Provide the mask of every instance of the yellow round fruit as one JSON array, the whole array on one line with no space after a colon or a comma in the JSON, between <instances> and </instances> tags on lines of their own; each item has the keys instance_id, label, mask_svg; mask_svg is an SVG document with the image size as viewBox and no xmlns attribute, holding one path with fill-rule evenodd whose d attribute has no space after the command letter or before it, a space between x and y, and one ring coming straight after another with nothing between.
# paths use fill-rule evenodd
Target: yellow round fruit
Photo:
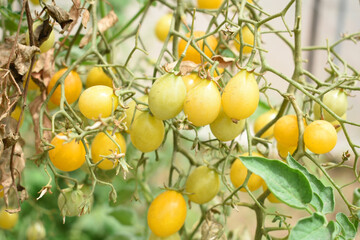
<instances>
[{"instance_id":1,"label":"yellow round fruit","mask_svg":"<svg viewBox=\"0 0 360 240\"><path fill-rule=\"evenodd\" d=\"M91 155L93 163L96 163L105 158L101 156L105 156L113 154L126 153L126 143L124 137L119 133L115 133L112 137L120 147L120 150L117 146L105 133L101 132L95 136L95 137L92 143L91 148ZM97 165L100 169L107 170L112 169L117 166L118 162L115 163L115 165L113 160L106 159L101 162L101 163ZM111 131L108 131L108 134L111 135Z\"/></svg>"},{"instance_id":2,"label":"yellow round fruit","mask_svg":"<svg viewBox=\"0 0 360 240\"><path fill-rule=\"evenodd\" d=\"M244 46L242 50L243 54L250 54L253 48L247 45L249 45L253 46L254 44L254 35L252 31L245 25L246 26L242 27L241 32L242 39L244 44L248 44L246 45ZM234 44L238 51L240 51L241 47L240 34L237 34L236 36L236 40L238 41L234 41Z\"/></svg>"},{"instance_id":3,"label":"yellow round fruit","mask_svg":"<svg viewBox=\"0 0 360 240\"><path fill-rule=\"evenodd\" d=\"M254 123L254 130L255 134L268 124L268 123L276 117L277 113L278 112L274 109L272 109L264 113L257 118ZM273 137L274 127L275 124L274 124L264 132L261 136L261 138L271 138Z\"/></svg>"},{"instance_id":4,"label":"yellow round fruit","mask_svg":"<svg viewBox=\"0 0 360 240\"><path fill-rule=\"evenodd\" d=\"M197 4L198 8L203 9L218 9L221 5L224 0L197 0Z\"/></svg>"},{"instance_id":5,"label":"yellow round fruit","mask_svg":"<svg viewBox=\"0 0 360 240\"><path fill-rule=\"evenodd\" d=\"M282 144L281 145L289 147L290 146L297 146L298 142L299 135L299 131L297 119L296 115L286 115L277 120L277 121L274 126L274 136L278 143ZM306 124L304 119L304 125Z\"/></svg>"},{"instance_id":6,"label":"yellow round fruit","mask_svg":"<svg viewBox=\"0 0 360 240\"><path fill-rule=\"evenodd\" d=\"M206 38L207 45L208 44L210 48L210 49L206 46L203 39L196 42L198 47L204 52L206 56L210 57L214 54L211 52L215 50L218 43L215 37L214 36L210 36ZM187 50L185 57L184 56L183 61L191 61L195 63L200 64L201 62L201 54L194 48L190 45ZM184 51L187 44L187 42L183 39L182 38L179 42L178 47L178 55L180 56L183 52ZM206 32L198 31L193 32L194 38L198 38L204 36ZM188 39L190 36L190 32L185 35Z\"/></svg>"},{"instance_id":7,"label":"yellow round fruit","mask_svg":"<svg viewBox=\"0 0 360 240\"><path fill-rule=\"evenodd\" d=\"M130 131L131 125L134 120L140 115L141 111L141 110L145 110L148 107L144 105L137 105L135 101L133 99L127 106L129 108L125 109L125 111L126 116L125 117L125 121L124 119L127 128L126 131L128 134ZM144 95L138 98L137 99L137 100L145 103L148 103L148 95ZM135 111L135 116L134 114Z\"/></svg>"},{"instance_id":8,"label":"yellow round fruit","mask_svg":"<svg viewBox=\"0 0 360 240\"><path fill-rule=\"evenodd\" d=\"M282 159L286 159L286 158L290 152L291 156L295 151L297 147L297 145L293 146L287 146L280 144L282 143L277 142L277 148L278 154Z\"/></svg>"},{"instance_id":9,"label":"yellow round fruit","mask_svg":"<svg viewBox=\"0 0 360 240\"><path fill-rule=\"evenodd\" d=\"M237 188L243 184L246 178L247 174L247 169L240 159L236 159L233 163L230 170L230 178L233 185ZM253 173L252 173L248 181L247 186L248 187L250 191L254 191L260 188L261 187L263 183L263 179L259 176ZM256 152L252 152L252 156L263 157L262 155ZM240 191L246 192L246 188L241 188ZM241 155L242 156L250 156L248 155L250 154L246 153Z\"/></svg>"},{"instance_id":10,"label":"yellow round fruit","mask_svg":"<svg viewBox=\"0 0 360 240\"><path fill-rule=\"evenodd\" d=\"M331 151L335 146L337 142L337 133L333 125L330 123L324 120L316 120L310 124L305 128L304 135L304 141L305 145L308 149L314 153L319 154L323 154Z\"/></svg>"},{"instance_id":11,"label":"yellow round fruit","mask_svg":"<svg viewBox=\"0 0 360 240\"><path fill-rule=\"evenodd\" d=\"M160 18L156 24L155 31L155 33L157 37L160 41L164 42L169 33L171 25L172 18L173 14L169 13L169 14L164 15Z\"/></svg>"},{"instance_id":12,"label":"yellow round fruit","mask_svg":"<svg viewBox=\"0 0 360 240\"><path fill-rule=\"evenodd\" d=\"M222 96L222 104L225 114L232 119L239 120L247 118L252 115L255 111L258 105L259 101L259 89L253 73L245 70L241 70L232 78L230 80L225 87Z\"/></svg>"},{"instance_id":13,"label":"yellow round fruit","mask_svg":"<svg viewBox=\"0 0 360 240\"><path fill-rule=\"evenodd\" d=\"M191 74L183 76L182 77L183 80L186 87L187 92L188 92L193 88L199 83L202 81L202 78L199 77L198 73L191 73Z\"/></svg>"},{"instance_id":14,"label":"yellow round fruit","mask_svg":"<svg viewBox=\"0 0 360 240\"><path fill-rule=\"evenodd\" d=\"M50 49L53 48L55 41L55 35L54 30L52 30L47 40L46 40L39 46L41 54L42 53L46 52ZM33 31L35 32L37 28L38 27L42 24L42 20L41 22L40 20L33 23ZM30 45L29 29L26 33L25 40L27 45Z\"/></svg>"},{"instance_id":15,"label":"yellow round fruit","mask_svg":"<svg viewBox=\"0 0 360 240\"><path fill-rule=\"evenodd\" d=\"M16 107L12 113L11 112L11 117L15 119L17 121L18 121L22 110L20 106L16 106ZM20 126L22 125L24 118L24 114L23 112L22 119L20 121Z\"/></svg>"},{"instance_id":16,"label":"yellow round fruit","mask_svg":"<svg viewBox=\"0 0 360 240\"><path fill-rule=\"evenodd\" d=\"M13 228L15 226L18 221L18 213L13 213L11 214L5 211L5 207L2 207L0 210L0 229L8 230Z\"/></svg>"},{"instance_id":17,"label":"yellow round fruit","mask_svg":"<svg viewBox=\"0 0 360 240\"><path fill-rule=\"evenodd\" d=\"M112 88L113 86L113 82L111 78L104 72L103 68L99 67L93 67L89 72L87 76L86 82L85 84L86 88L87 88L98 85L102 85L107 86Z\"/></svg>"},{"instance_id":18,"label":"yellow round fruit","mask_svg":"<svg viewBox=\"0 0 360 240\"><path fill-rule=\"evenodd\" d=\"M157 236L153 233L150 234L149 240L181 240L180 236L178 232L176 232L176 233L167 237L161 237Z\"/></svg>"}]
</instances>

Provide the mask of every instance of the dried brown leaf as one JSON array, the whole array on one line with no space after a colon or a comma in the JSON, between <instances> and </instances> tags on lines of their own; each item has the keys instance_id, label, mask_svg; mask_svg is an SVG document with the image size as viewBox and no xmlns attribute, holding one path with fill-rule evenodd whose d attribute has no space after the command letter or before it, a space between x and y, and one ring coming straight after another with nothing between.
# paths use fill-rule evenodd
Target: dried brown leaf
<instances>
[{"instance_id":1,"label":"dried brown leaf","mask_svg":"<svg viewBox=\"0 0 360 240\"><path fill-rule=\"evenodd\" d=\"M179 69L181 77L182 76L186 75L196 70L200 65L195 63L191 61L182 61L180 64L180 69ZM167 72L172 72L175 67L177 63L177 61L170 63L166 63L164 66L164 70Z\"/></svg>"},{"instance_id":2,"label":"dried brown leaf","mask_svg":"<svg viewBox=\"0 0 360 240\"><path fill-rule=\"evenodd\" d=\"M34 38L35 42L34 45L38 47L49 38L50 35L53 30L53 28L50 24L49 18L47 19L46 19L38 26L34 29L33 30Z\"/></svg>"},{"instance_id":3,"label":"dried brown leaf","mask_svg":"<svg viewBox=\"0 0 360 240\"><path fill-rule=\"evenodd\" d=\"M46 9L48 14L57 22L59 23L63 31L66 31L69 27L73 20L70 16L69 12L57 6L48 4L45 4L45 9Z\"/></svg>"},{"instance_id":4,"label":"dried brown leaf","mask_svg":"<svg viewBox=\"0 0 360 240\"><path fill-rule=\"evenodd\" d=\"M218 222L211 218L204 221L201 227L201 240L215 240L219 239L221 240L225 240L227 239L223 229L224 227Z\"/></svg>"},{"instance_id":5,"label":"dried brown leaf","mask_svg":"<svg viewBox=\"0 0 360 240\"><path fill-rule=\"evenodd\" d=\"M98 31L102 33L104 32L116 24L118 20L118 18L116 14L112 9L107 15L98 22ZM82 48L88 44L90 42L92 34L92 29L89 29L85 36L81 39L79 46L81 48Z\"/></svg>"},{"instance_id":6,"label":"dried brown leaf","mask_svg":"<svg viewBox=\"0 0 360 240\"><path fill-rule=\"evenodd\" d=\"M221 56L222 55L216 55L211 58L213 61L217 61L219 62L218 67L221 68L225 68L232 65L234 63L235 59Z\"/></svg>"},{"instance_id":7,"label":"dried brown leaf","mask_svg":"<svg viewBox=\"0 0 360 240\"><path fill-rule=\"evenodd\" d=\"M70 25L68 29L69 29L69 31L73 28L78 21L79 18L81 14L81 10L82 10L80 6L81 2L81 0L72 0L73 4L69 12L70 17L73 21Z\"/></svg>"},{"instance_id":8,"label":"dried brown leaf","mask_svg":"<svg viewBox=\"0 0 360 240\"><path fill-rule=\"evenodd\" d=\"M52 48L46 52L41 54L39 59L37 60L36 64L33 69L32 72L31 76L33 80L42 90L46 89L51 79L55 72L54 50L53 48Z\"/></svg>"},{"instance_id":9,"label":"dried brown leaf","mask_svg":"<svg viewBox=\"0 0 360 240\"><path fill-rule=\"evenodd\" d=\"M86 9L85 9L82 14L82 24L85 29L87 28L87 24L88 24L90 18L90 14L88 10Z\"/></svg>"}]
</instances>

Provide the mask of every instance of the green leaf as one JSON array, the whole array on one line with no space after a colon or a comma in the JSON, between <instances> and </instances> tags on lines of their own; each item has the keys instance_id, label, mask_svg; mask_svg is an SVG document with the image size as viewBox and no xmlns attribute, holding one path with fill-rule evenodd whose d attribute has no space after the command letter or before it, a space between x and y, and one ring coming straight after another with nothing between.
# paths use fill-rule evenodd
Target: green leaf
<instances>
[{"instance_id":1,"label":"green leaf","mask_svg":"<svg viewBox=\"0 0 360 240\"><path fill-rule=\"evenodd\" d=\"M330 187L325 187L325 185L318 179L312 174L308 172L308 170L300 164L289 154L287 158L288 163L291 168L299 170L306 176L310 183L312 189L314 193L318 194L323 203L323 205L322 209L318 209L318 211L322 212L324 214L330 213L334 211L335 202L334 198L333 189Z\"/></svg>"},{"instance_id":2,"label":"green leaf","mask_svg":"<svg viewBox=\"0 0 360 240\"><path fill-rule=\"evenodd\" d=\"M324 216L320 214L316 213L315 213L310 217L304 218L298 221L298 222L292 230L289 237L289 240L311 240L328 239L332 239L332 231L331 233L332 228L330 227L325 226L326 222L326 220Z\"/></svg>"},{"instance_id":3,"label":"green leaf","mask_svg":"<svg viewBox=\"0 0 360 240\"><path fill-rule=\"evenodd\" d=\"M317 193L313 192L313 196L311 201L310 204L314 207L316 211L321 212L321 211L323 208L324 203L322 201L320 197Z\"/></svg>"},{"instance_id":4,"label":"green leaf","mask_svg":"<svg viewBox=\"0 0 360 240\"><path fill-rule=\"evenodd\" d=\"M308 207L305 205L311 202L312 196L312 192L309 181L307 179L299 170L291 168L287 165L281 161L277 160L272 160L260 157L255 157L252 156L248 157L239 157L243 163L249 170L263 178L271 192L280 200L292 207L302 209Z\"/></svg>"},{"instance_id":5,"label":"green leaf","mask_svg":"<svg viewBox=\"0 0 360 240\"><path fill-rule=\"evenodd\" d=\"M327 227L332 234L331 239L335 239L340 236L338 235L341 233L341 229L340 225L336 222L332 221L330 221L327 226Z\"/></svg>"},{"instance_id":6,"label":"green leaf","mask_svg":"<svg viewBox=\"0 0 360 240\"><path fill-rule=\"evenodd\" d=\"M111 212L110 215L114 217L117 221L123 225L129 226L134 225L134 224L136 221L136 216L134 212L134 210L125 208L120 208Z\"/></svg>"},{"instance_id":7,"label":"green leaf","mask_svg":"<svg viewBox=\"0 0 360 240\"><path fill-rule=\"evenodd\" d=\"M341 231L343 235L344 235L346 239L351 239L355 238L356 232L356 230L354 226L345 214L340 212L336 216L336 218L337 224L338 222L341 227Z\"/></svg>"}]
</instances>

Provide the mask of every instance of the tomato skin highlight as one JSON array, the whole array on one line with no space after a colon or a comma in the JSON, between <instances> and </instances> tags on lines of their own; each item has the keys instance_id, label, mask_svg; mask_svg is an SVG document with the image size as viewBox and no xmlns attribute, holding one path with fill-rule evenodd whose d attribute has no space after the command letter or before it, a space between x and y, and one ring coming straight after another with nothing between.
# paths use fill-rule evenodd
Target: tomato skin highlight
<instances>
[{"instance_id":1,"label":"tomato skin highlight","mask_svg":"<svg viewBox=\"0 0 360 240\"><path fill-rule=\"evenodd\" d=\"M233 122L224 112L222 108L221 109L216 119L210 125L210 127L211 131L216 138L223 142L230 141L234 139L241 134L241 133L244 129L245 125L245 120L241 120L236 123Z\"/></svg>"},{"instance_id":2,"label":"tomato skin highlight","mask_svg":"<svg viewBox=\"0 0 360 240\"><path fill-rule=\"evenodd\" d=\"M104 156L109 155L116 152L117 154L122 153L126 154L126 143L124 138L120 133L116 133L112 136L114 140L118 143L121 149L122 150L119 150L115 143L104 133L100 131L95 137L92 143L91 148L91 152L92 160L95 164L104 158L100 156ZM105 159L100 164L96 166L104 170L108 170L112 169L117 166L118 163L114 164L115 163L111 160ZM109 130L108 132L111 137L111 133Z\"/></svg>"},{"instance_id":3,"label":"tomato skin highlight","mask_svg":"<svg viewBox=\"0 0 360 240\"><path fill-rule=\"evenodd\" d=\"M166 237L178 232L183 225L185 221L187 209L186 202L184 198L181 194L173 190L169 190L162 193L155 198L151 204L148 210L147 218L149 227L152 232L157 236L162 237Z\"/></svg>"},{"instance_id":4,"label":"tomato skin highlight","mask_svg":"<svg viewBox=\"0 0 360 240\"><path fill-rule=\"evenodd\" d=\"M220 187L220 181L219 176L216 171L212 170L206 166L200 166L195 169L188 177L185 187L185 191L190 194L188 195L188 199L195 203L202 204L206 203L212 200L216 196L219 191Z\"/></svg>"},{"instance_id":5,"label":"tomato skin highlight","mask_svg":"<svg viewBox=\"0 0 360 240\"><path fill-rule=\"evenodd\" d=\"M198 73L191 73L191 74L184 76L182 76L182 78L186 87L187 93L199 83L203 80L198 76Z\"/></svg>"},{"instance_id":6,"label":"tomato skin highlight","mask_svg":"<svg viewBox=\"0 0 360 240\"><path fill-rule=\"evenodd\" d=\"M204 79L193 88L189 91L186 97L184 105L184 113L192 123L196 126L204 126L209 124L213 122L217 117L220 111L221 105L221 98L220 93L216 85L213 81Z\"/></svg>"},{"instance_id":7,"label":"tomato skin highlight","mask_svg":"<svg viewBox=\"0 0 360 240\"><path fill-rule=\"evenodd\" d=\"M305 145L308 149L314 153L319 154L323 154L331 151L335 146L337 142L337 133L335 129L332 124L324 120L316 120L310 124L305 128L304 135L304 141Z\"/></svg>"},{"instance_id":8,"label":"tomato skin highlight","mask_svg":"<svg viewBox=\"0 0 360 240\"><path fill-rule=\"evenodd\" d=\"M176 76L171 73L167 73L156 80L150 90L149 95L149 107L153 115L157 118L161 120L167 120L175 117L182 111L186 94L186 87L181 77L182 76Z\"/></svg>"},{"instance_id":9,"label":"tomato skin highlight","mask_svg":"<svg viewBox=\"0 0 360 240\"><path fill-rule=\"evenodd\" d=\"M259 101L259 89L253 73L245 70L240 70L227 84L224 89L222 96L222 104L225 114L232 119L239 120L247 118L252 115L255 111L258 105Z\"/></svg>"},{"instance_id":10,"label":"tomato skin highlight","mask_svg":"<svg viewBox=\"0 0 360 240\"><path fill-rule=\"evenodd\" d=\"M134 120L130 130L130 136L132 144L139 150L145 153L153 151L160 147L164 139L165 134L165 130L163 122L153 116L148 112L143 112Z\"/></svg>"},{"instance_id":11,"label":"tomato skin highlight","mask_svg":"<svg viewBox=\"0 0 360 240\"><path fill-rule=\"evenodd\" d=\"M79 169L85 161L85 157L86 153L82 142L78 142L74 139L68 143L64 139L65 136L62 132L53 138L51 144L56 147L48 152L50 160L57 169L67 172L72 171Z\"/></svg>"}]
</instances>

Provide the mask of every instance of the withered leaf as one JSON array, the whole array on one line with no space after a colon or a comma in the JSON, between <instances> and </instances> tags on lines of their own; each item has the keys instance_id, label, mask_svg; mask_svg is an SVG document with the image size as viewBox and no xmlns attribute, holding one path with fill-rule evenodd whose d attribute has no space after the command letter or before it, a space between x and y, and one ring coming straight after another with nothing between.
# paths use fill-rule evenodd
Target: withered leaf
<instances>
[{"instance_id":1,"label":"withered leaf","mask_svg":"<svg viewBox=\"0 0 360 240\"><path fill-rule=\"evenodd\" d=\"M223 231L223 226L218 222L213 219L207 219L207 220L203 222L201 229L201 240L216 240L220 239L221 240L225 240L227 239L225 234Z\"/></svg>"},{"instance_id":2,"label":"withered leaf","mask_svg":"<svg viewBox=\"0 0 360 240\"><path fill-rule=\"evenodd\" d=\"M36 62L36 64L33 69L32 72L31 76L34 82L42 89L46 89L50 81L52 76L53 76L55 71L54 52L54 47L46 52L41 54L39 59Z\"/></svg>"},{"instance_id":3,"label":"withered leaf","mask_svg":"<svg viewBox=\"0 0 360 240\"><path fill-rule=\"evenodd\" d=\"M48 14L57 22L59 23L63 31L66 31L69 27L70 25L73 21L74 20L70 18L70 16L69 12L57 6L48 4L45 4L45 9L46 9Z\"/></svg>"},{"instance_id":4,"label":"withered leaf","mask_svg":"<svg viewBox=\"0 0 360 240\"><path fill-rule=\"evenodd\" d=\"M81 2L81 0L72 0L73 4L69 12L69 16L73 21L68 28L70 32L71 30L75 25L80 16L82 10L80 6Z\"/></svg>"},{"instance_id":5,"label":"withered leaf","mask_svg":"<svg viewBox=\"0 0 360 240\"><path fill-rule=\"evenodd\" d=\"M87 24L88 24L90 18L90 14L88 10L86 8L83 12L82 17L82 26L83 24L84 28L87 28Z\"/></svg>"},{"instance_id":6,"label":"withered leaf","mask_svg":"<svg viewBox=\"0 0 360 240\"><path fill-rule=\"evenodd\" d=\"M98 31L102 33L104 32L116 24L118 20L118 18L116 14L112 9L107 15L98 22ZM89 29L85 36L81 39L79 46L81 48L82 48L88 44L90 42L92 34L92 29Z\"/></svg>"},{"instance_id":7,"label":"withered leaf","mask_svg":"<svg viewBox=\"0 0 360 240\"><path fill-rule=\"evenodd\" d=\"M49 18L45 20L33 30L34 38L35 42L34 45L38 47L49 38L50 35L53 30L53 27L50 25Z\"/></svg>"},{"instance_id":8,"label":"withered leaf","mask_svg":"<svg viewBox=\"0 0 360 240\"><path fill-rule=\"evenodd\" d=\"M191 61L182 61L180 64L180 69L179 67L180 75L182 76L186 75L196 70L200 65L195 63ZM170 63L166 63L164 66L164 70L167 72L172 72L175 67L177 63L177 61Z\"/></svg>"},{"instance_id":9,"label":"withered leaf","mask_svg":"<svg viewBox=\"0 0 360 240\"><path fill-rule=\"evenodd\" d=\"M17 72L17 74L21 75L21 76L25 75L28 71L29 70L32 57L38 52L39 52L39 48L34 46L30 46L19 44L17 44L16 54L16 58L14 61L14 65Z\"/></svg>"},{"instance_id":10,"label":"withered leaf","mask_svg":"<svg viewBox=\"0 0 360 240\"><path fill-rule=\"evenodd\" d=\"M211 58L213 61L217 61L219 62L218 67L221 68L225 68L232 65L234 63L235 59L221 56L222 55L216 55Z\"/></svg>"}]
</instances>

